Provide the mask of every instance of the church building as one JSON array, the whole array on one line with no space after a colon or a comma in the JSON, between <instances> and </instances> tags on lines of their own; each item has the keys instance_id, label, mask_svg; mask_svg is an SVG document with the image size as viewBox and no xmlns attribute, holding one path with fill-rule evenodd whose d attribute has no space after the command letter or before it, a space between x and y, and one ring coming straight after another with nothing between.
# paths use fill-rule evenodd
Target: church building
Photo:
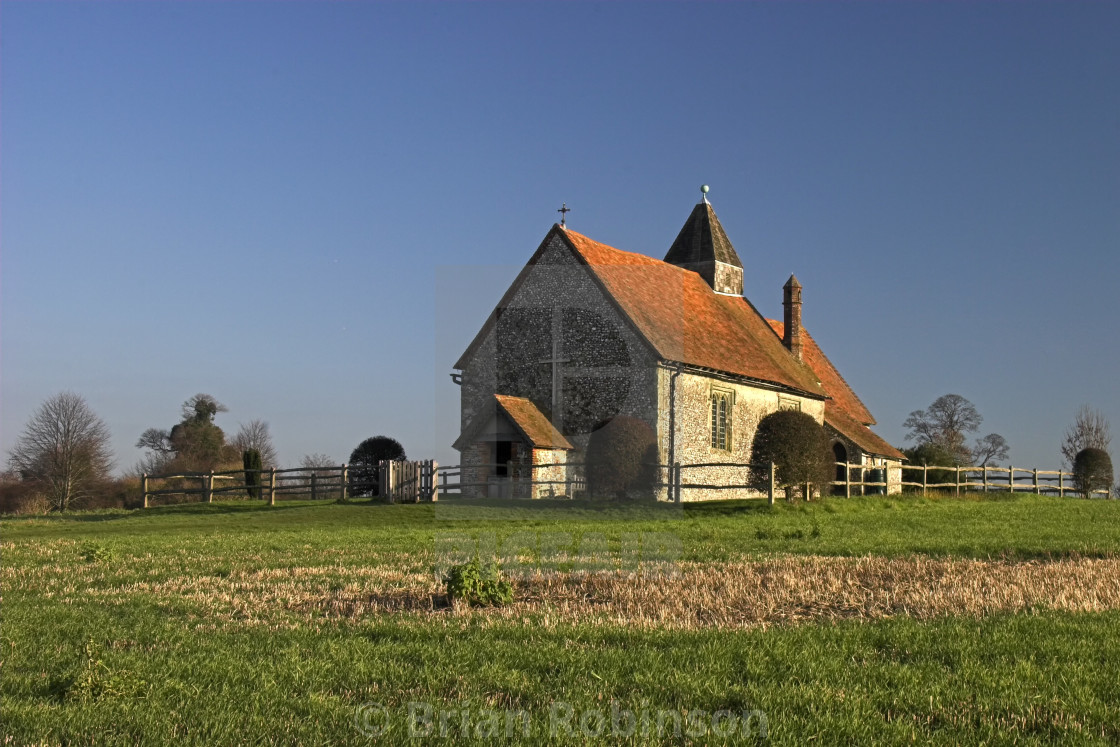
<instances>
[{"instance_id":1,"label":"church building","mask_svg":"<svg viewBox=\"0 0 1120 747\"><path fill-rule=\"evenodd\" d=\"M801 324L802 286L792 275L783 287L784 319L767 321L743 294L743 265L706 196L690 214L662 260L608 246L568 229L563 222L553 226L458 361L453 377L461 386L461 433L454 445L460 453L465 495L570 496L582 487L582 455L592 431L619 415L641 420L655 433L660 464L748 464L754 432L762 417L781 408L805 411L827 428L836 460L870 469L890 466L890 481L898 483L902 454L871 431L872 415ZM745 482L745 470L732 465L683 470L684 484L731 485ZM748 490L683 489L681 500L747 497Z\"/></svg>"}]
</instances>

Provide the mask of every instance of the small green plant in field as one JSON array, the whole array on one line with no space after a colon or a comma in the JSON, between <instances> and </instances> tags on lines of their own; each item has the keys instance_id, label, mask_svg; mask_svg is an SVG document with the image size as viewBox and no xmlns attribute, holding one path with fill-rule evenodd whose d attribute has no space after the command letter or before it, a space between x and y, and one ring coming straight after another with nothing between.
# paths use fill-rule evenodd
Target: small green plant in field
<instances>
[{"instance_id":1,"label":"small green plant in field","mask_svg":"<svg viewBox=\"0 0 1120 747\"><path fill-rule=\"evenodd\" d=\"M101 543L91 542L83 546L82 557L86 562L94 563L97 562L106 562L115 558L115 551L110 547Z\"/></svg>"},{"instance_id":2,"label":"small green plant in field","mask_svg":"<svg viewBox=\"0 0 1120 747\"><path fill-rule=\"evenodd\" d=\"M79 673L64 687L65 695L83 701L92 701L103 697L116 698L132 696L136 688L129 685L144 685L142 681L130 683L124 677L110 669L100 658L100 653L93 639L89 637L84 645L82 662Z\"/></svg>"},{"instance_id":3,"label":"small green plant in field","mask_svg":"<svg viewBox=\"0 0 1120 747\"><path fill-rule=\"evenodd\" d=\"M462 601L472 606L499 606L511 603L513 599L513 588L510 582L502 578L496 562L482 563L476 558L469 562L451 567L445 579L448 598L453 601Z\"/></svg>"}]
</instances>

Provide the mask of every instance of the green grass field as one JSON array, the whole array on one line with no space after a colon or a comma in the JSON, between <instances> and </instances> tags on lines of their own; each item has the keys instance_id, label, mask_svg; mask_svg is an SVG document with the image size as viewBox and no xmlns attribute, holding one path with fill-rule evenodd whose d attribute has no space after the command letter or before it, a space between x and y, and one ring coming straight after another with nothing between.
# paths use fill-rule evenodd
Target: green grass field
<instances>
[{"instance_id":1,"label":"green grass field","mask_svg":"<svg viewBox=\"0 0 1120 747\"><path fill-rule=\"evenodd\" d=\"M741 743L1114 743L1120 740L1120 503L1016 495L998 499L853 498L802 504L721 503L660 510L544 503L518 507L445 505L283 504L232 503L0 520L0 744L232 744L539 743L708 744ZM475 542L519 559L515 604L500 610L449 607L433 568L446 562L442 550L469 548ZM628 548L670 547L664 563L631 564Z\"/></svg>"}]
</instances>

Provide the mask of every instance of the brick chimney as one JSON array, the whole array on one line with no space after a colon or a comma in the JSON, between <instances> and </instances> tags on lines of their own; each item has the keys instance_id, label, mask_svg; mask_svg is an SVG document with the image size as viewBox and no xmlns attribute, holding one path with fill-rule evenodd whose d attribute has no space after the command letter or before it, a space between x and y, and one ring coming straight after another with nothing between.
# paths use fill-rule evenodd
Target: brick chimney
<instances>
[{"instance_id":1,"label":"brick chimney","mask_svg":"<svg viewBox=\"0 0 1120 747\"><path fill-rule=\"evenodd\" d=\"M784 286L784 332L783 343L800 361L802 358L802 326L801 321L802 287L796 277L792 275Z\"/></svg>"}]
</instances>

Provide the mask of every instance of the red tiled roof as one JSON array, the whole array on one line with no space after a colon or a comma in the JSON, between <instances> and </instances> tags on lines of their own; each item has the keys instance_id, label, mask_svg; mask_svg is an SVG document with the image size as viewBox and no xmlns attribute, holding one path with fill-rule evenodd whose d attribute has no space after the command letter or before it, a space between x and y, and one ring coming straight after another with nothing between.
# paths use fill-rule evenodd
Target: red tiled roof
<instances>
[{"instance_id":1,"label":"red tiled roof","mask_svg":"<svg viewBox=\"0 0 1120 747\"><path fill-rule=\"evenodd\" d=\"M865 425L874 425L875 421L872 415L810 335L802 328L802 358L813 370L820 381L824 389L835 405L841 408L854 420ZM780 341L784 335L784 322L775 320L767 320L770 326Z\"/></svg>"},{"instance_id":2,"label":"red tiled roof","mask_svg":"<svg viewBox=\"0 0 1120 747\"><path fill-rule=\"evenodd\" d=\"M825 397L825 392L813 371L790 354L775 336L765 320L744 297L716 294L697 273L644 255L622 251L595 241L573 231L556 228L564 239L590 268L614 301L640 334L662 358L775 384L813 396Z\"/></svg>"},{"instance_id":3,"label":"red tiled roof","mask_svg":"<svg viewBox=\"0 0 1120 747\"><path fill-rule=\"evenodd\" d=\"M825 422L868 453L900 459L905 458L900 452L869 429L868 425L874 425L875 421L870 412L809 334L802 328L802 358L815 372L830 399L825 406ZM769 325L780 341L784 334L784 321L768 320Z\"/></svg>"},{"instance_id":4,"label":"red tiled roof","mask_svg":"<svg viewBox=\"0 0 1120 747\"><path fill-rule=\"evenodd\" d=\"M828 401L825 407L825 423L849 439L867 453L897 459L905 459L904 455L873 432L865 425L854 419L833 401Z\"/></svg>"},{"instance_id":5,"label":"red tiled roof","mask_svg":"<svg viewBox=\"0 0 1120 747\"><path fill-rule=\"evenodd\" d=\"M543 413L531 401L526 398L495 394L495 398L501 409L534 448L572 450L573 446L553 425Z\"/></svg>"},{"instance_id":6,"label":"red tiled roof","mask_svg":"<svg viewBox=\"0 0 1120 747\"><path fill-rule=\"evenodd\" d=\"M534 448L571 450L575 447L563 436L531 401L525 398L494 394L494 401L490 406L481 408L474 416L472 420L455 441L454 448L462 450L476 440L495 419L500 414L504 416L525 441Z\"/></svg>"}]
</instances>

